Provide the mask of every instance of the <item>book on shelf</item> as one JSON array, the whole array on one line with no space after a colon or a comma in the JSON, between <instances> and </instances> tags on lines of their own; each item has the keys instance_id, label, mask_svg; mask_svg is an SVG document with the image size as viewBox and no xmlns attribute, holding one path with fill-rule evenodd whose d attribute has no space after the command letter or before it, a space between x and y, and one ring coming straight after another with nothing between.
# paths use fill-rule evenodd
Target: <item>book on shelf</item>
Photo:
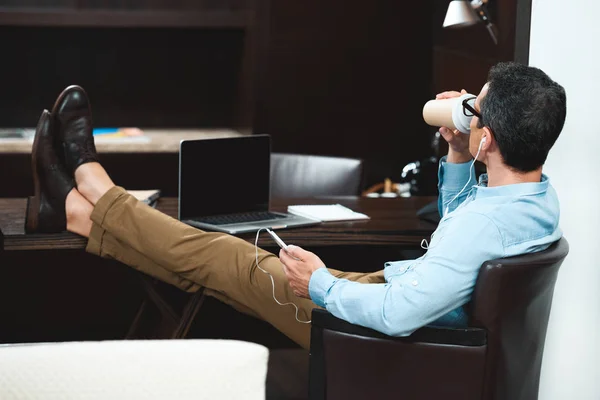
<instances>
[{"instance_id":1,"label":"book on shelf","mask_svg":"<svg viewBox=\"0 0 600 400\"><path fill-rule=\"evenodd\" d=\"M147 143L151 141L150 137L144 134L144 131L138 128L132 127L126 127L122 128L94 128L93 131L94 141L97 143Z\"/></svg>"},{"instance_id":2,"label":"book on shelf","mask_svg":"<svg viewBox=\"0 0 600 400\"><path fill-rule=\"evenodd\" d=\"M33 142L33 140L35 133L35 128L0 128L0 142L10 142L14 141L18 142L27 141Z\"/></svg>"}]
</instances>

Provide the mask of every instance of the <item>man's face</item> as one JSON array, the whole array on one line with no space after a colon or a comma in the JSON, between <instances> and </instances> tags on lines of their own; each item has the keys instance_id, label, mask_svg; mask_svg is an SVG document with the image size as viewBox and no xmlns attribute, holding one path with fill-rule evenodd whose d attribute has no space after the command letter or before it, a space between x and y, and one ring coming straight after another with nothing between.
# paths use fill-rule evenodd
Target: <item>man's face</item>
<instances>
[{"instance_id":1,"label":"man's face","mask_svg":"<svg viewBox=\"0 0 600 400\"><path fill-rule=\"evenodd\" d=\"M474 116L470 122L470 126L471 132L469 142L469 148L471 153L474 158L478 151L481 140L484 132L483 128L478 128L479 117ZM481 112L480 106L483 99L487 94L488 90L488 84L486 83L481 90L474 103L474 107L476 111Z\"/></svg>"}]
</instances>

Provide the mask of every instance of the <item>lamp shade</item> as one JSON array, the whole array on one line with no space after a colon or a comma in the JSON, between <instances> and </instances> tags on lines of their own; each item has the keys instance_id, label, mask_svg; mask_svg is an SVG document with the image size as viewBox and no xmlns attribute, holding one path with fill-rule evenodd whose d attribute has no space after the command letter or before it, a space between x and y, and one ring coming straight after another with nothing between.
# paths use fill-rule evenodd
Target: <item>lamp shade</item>
<instances>
[{"instance_id":1,"label":"lamp shade","mask_svg":"<svg viewBox=\"0 0 600 400\"><path fill-rule=\"evenodd\" d=\"M469 1L461 0L454 0L449 3L448 9L443 24L443 28L456 27L460 27L472 25L478 23L479 19L475 13Z\"/></svg>"}]
</instances>

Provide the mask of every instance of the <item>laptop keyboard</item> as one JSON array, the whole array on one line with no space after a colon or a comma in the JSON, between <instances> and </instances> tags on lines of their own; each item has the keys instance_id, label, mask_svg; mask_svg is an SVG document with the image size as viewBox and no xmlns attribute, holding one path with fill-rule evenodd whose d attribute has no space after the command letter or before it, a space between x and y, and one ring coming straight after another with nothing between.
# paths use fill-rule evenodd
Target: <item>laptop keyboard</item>
<instances>
[{"instance_id":1,"label":"laptop keyboard","mask_svg":"<svg viewBox=\"0 0 600 400\"><path fill-rule=\"evenodd\" d=\"M264 211L260 212L254 212L234 214L204 217L198 218L193 219L198 222L211 224L216 225L224 225L236 223L240 223L262 221L275 220L288 218L288 215L282 215Z\"/></svg>"}]
</instances>

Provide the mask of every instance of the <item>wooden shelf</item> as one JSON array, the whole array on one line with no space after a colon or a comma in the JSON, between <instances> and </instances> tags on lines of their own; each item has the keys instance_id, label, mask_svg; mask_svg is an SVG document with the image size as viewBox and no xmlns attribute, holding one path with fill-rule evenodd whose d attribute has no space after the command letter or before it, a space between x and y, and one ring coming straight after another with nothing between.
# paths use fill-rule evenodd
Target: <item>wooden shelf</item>
<instances>
[{"instance_id":1,"label":"wooden shelf","mask_svg":"<svg viewBox=\"0 0 600 400\"><path fill-rule=\"evenodd\" d=\"M0 7L0 26L80 27L133 28L147 27L166 28L185 28L244 29L252 23L252 13L246 10L234 11L143 11L135 10L131 11L111 10L78 10L66 9L62 10L26 9Z\"/></svg>"},{"instance_id":2,"label":"wooden shelf","mask_svg":"<svg viewBox=\"0 0 600 400\"><path fill-rule=\"evenodd\" d=\"M249 133L227 128L219 129L143 129L144 135L140 137L129 137L112 138L109 136L95 136L95 145L99 153L171 153L175 154L179 152L179 147L181 140L189 140L234 137L248 135ZM23 139L0 139L0 154L4 155L9 154L30 154L33 141L33 137Z\"/></svg>"}]
</instances>

